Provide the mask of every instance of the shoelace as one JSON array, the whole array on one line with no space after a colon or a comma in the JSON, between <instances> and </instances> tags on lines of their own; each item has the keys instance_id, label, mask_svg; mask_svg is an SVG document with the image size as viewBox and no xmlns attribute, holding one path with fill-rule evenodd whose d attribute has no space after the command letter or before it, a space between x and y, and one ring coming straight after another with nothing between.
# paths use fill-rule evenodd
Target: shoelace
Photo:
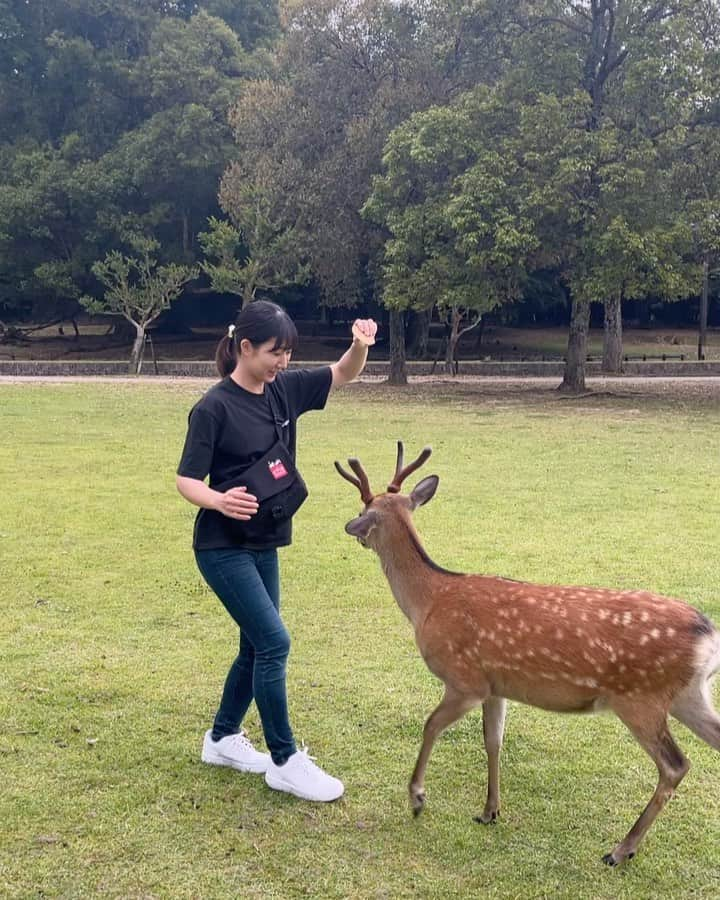
<instances>
[{"instance_id":1,"label":"shoelace","mask_svg":"<svg viewBox=\"0 0 720 900\"><path fill-rule=\"evenodd\" d=\"M303 740L298 751L303 756L302 763L307 770L314 771L319 770L319 767L315 765L316 757L309 755L309 748Z\"/></svg>"},{"instance_id":2,"label":"shoelace","mask_svg":"<svg viewBox=\"0 0 720 900\"><path fill-rule=\"evenodd\" d=\"M233 736L233 743L237 744L241 749L245 750L254 751L254 746L246 735L244 731L241 731Z\"/></svg>"}]
</instances>

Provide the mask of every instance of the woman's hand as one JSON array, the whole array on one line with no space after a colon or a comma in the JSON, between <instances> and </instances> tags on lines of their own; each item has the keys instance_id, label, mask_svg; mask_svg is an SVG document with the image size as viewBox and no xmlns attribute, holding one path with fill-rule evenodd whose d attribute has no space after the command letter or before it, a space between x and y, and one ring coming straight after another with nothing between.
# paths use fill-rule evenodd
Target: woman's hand
<instances>
[{"instance_id":1,"label":"woman's hand","mask_svg":"<svg viewBox=\"0 0 720 900\"><path fill-rule=\"evenodd\" d=\"M352 332L354 339L367 346L375 344L375 338L377 331L377 325L375 321L371 319L357 319L352 326Z\"/></svg>"},{"instance_id":2,"label":"woman's hand","mask_svg":"<svg viewBox=\"0 0 720 900\"><path fill-rule=\"evenodd\" d=\"M223 493L217 493L216 509L223 514L228 517L243 521L247 521L258 512L258 506L257 497L247 492L247 487L233 487Z\"/></svg>"}]
</instances>

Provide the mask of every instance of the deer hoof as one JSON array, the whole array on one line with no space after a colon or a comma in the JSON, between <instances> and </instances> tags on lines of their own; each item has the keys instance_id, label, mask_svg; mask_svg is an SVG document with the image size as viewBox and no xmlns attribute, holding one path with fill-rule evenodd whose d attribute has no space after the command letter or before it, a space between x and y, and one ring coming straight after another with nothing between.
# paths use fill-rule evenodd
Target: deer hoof
<instances>
[{"instance_id":1,"label":"deer hoof","mask_svg":"<svg viewBox=\"0 0 720 900\"><path fill-rule=\"evenodd\" d=\"M412 795L411 800L412 809L414 818L417 818L424 809L425 801L425 796L424 792L420 792Z\"/></svg>"},{"instance_id":2,"label":"deer hoof","mask_svg":"<svg viewBox=\"0 0 720 900\"><path fill-rule=\"evenodd\" d=\"M489 813L484 812L480 815L474 817L474 821L480 824L487 825L491 824L496 825L499 817L499 811L494 810Z\"/></svg>"},{"instance_id":3,"label":"deer hoof","mask_svg":"<svg viewBox=\"0 0 720 900\"><path fill-rule=\"evenodd\" d=\"M624 861L632 859L636 855L634 850L624 855L616 855L615 850L613 852L606 854L602 857L602 862L611 867L615 867Z\"/></svg>"}]
</instances>

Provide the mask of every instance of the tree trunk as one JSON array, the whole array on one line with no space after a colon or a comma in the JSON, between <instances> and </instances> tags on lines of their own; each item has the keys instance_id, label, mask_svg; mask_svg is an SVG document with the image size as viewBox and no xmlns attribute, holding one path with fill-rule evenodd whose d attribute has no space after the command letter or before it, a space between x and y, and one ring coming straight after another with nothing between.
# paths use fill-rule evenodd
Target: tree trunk
<instances>
[{"instance_id":1,"label":"tree trunk","mask_svg":"<svg viewBox=\"0 0 720 900\"><path fill-rule=\"evenodd\" d=\"M135 323L136 335L134 340L128 367L129 374L139 374L144 351L145 337L145 329L143 325Z\"/></svg>"},{"instance_id":2,"label":"tree trunk","mask_svg":"<svg viewBox=\"0 0 720 900\"><path fill-rule=\"evenodd\" d=\"M189 215L187 211L183 211L182 216L182 242L184 258L188 258L190 251L190 230Z\"/></svg>"},{"instance_id":3,"label":"tree trunk","mask_svg":"<svg viewBox=\"0 0 720 900\"><path fill-rule=\"evenodd\" d=\"M401 311L391 309L389 313L390 368L388 383L395 385L407 385L407 379L404 322L404 317Z\"/></svg>"},{"instance_id":4,"label":"tree trunk","mask_svg":"<svg viewBox=\"0 0 720 900\"><path fill-rule=\"evenodd\" d=\"M702 287L699 320L698 353L698 360L702 361L705 360L705 351L707 339L708 305L708 292L709 264L708 255L706 252L703 259L703 268Z\"/></svg>"},{"instance_id":5,"label":"tree trunk","mask_svg":"<svg viewBox=\"0 0 720 900\"><path fill-rule=\"evenodd\" d=\"M622 311L621 292L607 300L604 307L604 329L602 371L607 373L618 374L622 373Z\"/></svg>"},{"instance_id":6,"label":"tree trunk","mask_svg":"<svg viewBox=\"0 0 720 900\"><path fill-rule=\"evenodd\" d=\"M252 302L255 298L256 287L252 284L246 283L244 287L243 293L242 308L244 308Z\"/></svg>"},{"instance_id":7,"label":"tree trunk","mask_svg":"<svg viewBox=\"0 0 720 900\"><path fill-rule=\"evenodd\" d=\"M482 351L482 343L484 335L485 328L486 316L483 316L480 321L476 334L475 351L479 356Z\"/></svg>"},{"instance_id":8,"label":"tree trunk","mask_svg":"<svg viewBox=\"0 0 720 900\"><path fill-rule=\"evenodd\" d=\"M446 374L452 375L456 374L456 367L457 347L459 339L460 326L462 321L462 314L457 308L453 308L451 314L451 323L446 347L445 370Z\"/></svg>"},{"instance_id":9,"label":"tree trunk","mask_svg":"<svg viewBox=\"0 0 720 900\"><path fill-rule=\"evenodd\" d=\"M563 381L559 387L561 391L568 393L581 393L585 391L585 372L587 352L587 342L590 312L590 304L586 301L579 301L573 298L566 362Z\"/></svg>"},{"instance_id":10,"label":"tree trunk","mask_svg":"<svg viewBox=\"0 0 720 900\"><path fill-rule=\"evenodd\" d=\"M409 354L412 359L425 359L427 355L429 339L430 327L432 316L432 308L412 313L410 320Z\"/></svg>"}]
</instances>

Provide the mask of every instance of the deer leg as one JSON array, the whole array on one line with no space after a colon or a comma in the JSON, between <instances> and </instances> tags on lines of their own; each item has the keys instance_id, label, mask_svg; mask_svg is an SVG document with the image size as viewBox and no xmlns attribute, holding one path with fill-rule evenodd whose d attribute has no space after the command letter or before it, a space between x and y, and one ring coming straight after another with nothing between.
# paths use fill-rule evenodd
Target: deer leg
<instances>
[{"instance_id":1,"label":"deer leg","mask_svg":"<svg viewBox=\"0 0 720 900\"><path fill-rule=\"evenodd\" d=\"M426 721L423 732L423 739L420 751L411 779L409 787L410 800L414 816L418 816L422 811L425 801L424 780L427 763L436 739L442 731L459 719L480 702L475 698L471 698L446 688L445 694L442 700Z\"/></svg>"},{"instance_id":2,"label":"deer leg","mask_svg":"<svg viewBox=\"0 0 720 900\"><path fill-rule=\"evenodd\" d=\"M689 763L669 732L665 711L651 708L639 709L623 709L613 704L615 711L639 743L655 762L659 773L658 785L648 804L623 840L609 853L603 857L603 862L613 867L634 856L640 843L658 815L672 795L689 768Z\"/></svg>"},{"instance_id":3,"label":"deer leg","mask_svg":"<svg viewBox=\"0 0 720 900\"><path fill-rule=\"evenodd\" d=\"M487 755L488 771L487 800L482 814L474 818L476 822L483 824L495 823L500 811L500 755L503 739L506 708L506 699L498 697L489 697L483 704L483 726L484 742Z\"/></svg>"}]
</instances>

